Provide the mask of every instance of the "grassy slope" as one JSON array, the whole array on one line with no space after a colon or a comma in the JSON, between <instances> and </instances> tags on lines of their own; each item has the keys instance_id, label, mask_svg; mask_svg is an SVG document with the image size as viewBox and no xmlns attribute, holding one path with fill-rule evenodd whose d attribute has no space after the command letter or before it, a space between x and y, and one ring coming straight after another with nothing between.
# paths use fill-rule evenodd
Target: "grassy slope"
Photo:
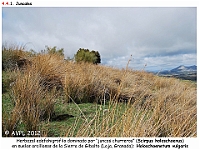
<instances>
[{"instance_id":1,"label":"grassy slope","mask_svg":"<svg viewBox=\"0 0 200 150\"><path fill-rule=\"evenodd\" d=\"M4 129L11 128L17 123L17 130L27 130L29 126L32 128L33 124L25 125L32 119L31 115L22 117L25 114L21 114L22 118L16 119L17 114L15 113L18 107L23 108L25 112L29 112L30 108L36 105L26 99L31 99L41 106L41 99L45 99L43 105L49 104L45 109L49 111L55 111L50 120L39 121L35 120L38 129L44 132L42 136L114 136L171 136L175 137L184 136L197 136L197 120L196 101L197 97L196 84L193 83L171 78L158 77L152 74L147 73L143 71L136 71L124 69L120 70L108 67L88 64L76 64L69 62L65 62L57 56L51 55L40 55L31 59L32 66L27 67L22 77L22 72L15 72L17 81L10 91L11 98L7 97L9 92L3 93L3 124ZM40 89L41 87L45 88L55 86L59 86L61 83L63 88L61 95L54 92L49 96ZM43 108L37 107L37 111L33 109L36 115L41 115L43 112ZM12 101L13 96L19 107L14 106ZM42 82L32 82L33 79L38 79ZM7 121L11 118L17 122ZM16 98L20 98L22 101L16 101ZM5 78L5 71L2 76ZM23 118L30 118L28 121ZM34 76L39 74L39 78ZM40 86L34 86L38 83ZM40 95L46 95L44 98ZM106 100L105 106L103 101ZM36 90L41 92L34 92Z\"/></svg>"}]
</instances>

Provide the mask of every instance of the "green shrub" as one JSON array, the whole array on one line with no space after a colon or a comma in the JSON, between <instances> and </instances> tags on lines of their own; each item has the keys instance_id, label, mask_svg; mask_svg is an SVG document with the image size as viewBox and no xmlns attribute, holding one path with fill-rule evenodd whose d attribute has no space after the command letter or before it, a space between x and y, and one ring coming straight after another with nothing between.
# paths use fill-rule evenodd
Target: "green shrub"
<instances>
[{"instance_id":1,"label":"green shrub","mask_svg":"<svg viewBox=\"0 0 200 150\"><path fill-rule=\"evenodd\" d=\"M48 46L45 46L46 49L42 50L41 53L46 54L51 54L49 55L54 54L56 54L60 56L63 56L64 58L64 49L63 48L59 49L58 50L56 46L55 46L52 48Z\"/></svg>"},{"instance_id":2,"label":"green shrub","mask_svg":"<svg viewBox=\"0 0 200 150\"><path fill-rule=\"evenodd\" d=\"M75 61L78 62L86 62L90 63L97 64L101 62L100 55L98 51L91 51L90 53L89 49L82 49L80 48L75 55Z\"/></svg>"}]
</instances>

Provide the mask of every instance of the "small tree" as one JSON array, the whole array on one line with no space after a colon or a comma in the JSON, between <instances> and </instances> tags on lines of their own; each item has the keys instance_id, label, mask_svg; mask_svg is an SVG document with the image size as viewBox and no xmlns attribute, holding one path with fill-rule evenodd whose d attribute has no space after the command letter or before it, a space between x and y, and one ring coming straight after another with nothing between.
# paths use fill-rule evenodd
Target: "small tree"
<instances>
[{"instance_id":1,"label":"small tree","mask_svg":"<svg viewBox=\"0 0 200 150\"><path fill-rule=\"evenodd\" d=\"M98 51L94 51L94 50L90 52L89 49L86 49L80 48L75 55L75 61L78 62L87 62L95 64L97 64L101 62L100 55Z\"/></svg>"}]
</instances>

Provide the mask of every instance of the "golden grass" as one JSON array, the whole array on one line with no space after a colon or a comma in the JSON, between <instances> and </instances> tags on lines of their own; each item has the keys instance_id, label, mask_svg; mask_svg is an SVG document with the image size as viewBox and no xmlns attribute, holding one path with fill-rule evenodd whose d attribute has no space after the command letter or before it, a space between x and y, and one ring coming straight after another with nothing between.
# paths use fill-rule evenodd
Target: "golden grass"
<instances>
[{"instance_id":1,"label":"golden grass","mask_svg":"<svg viewBox=\"0 0 200 150\"><path fill-rule=\"evenodd\" d=\"M107 113L103 120L99 120L100 118L97 113L91 122L86 122L75 136L102 136L123 137L125 136L130 137L134 136L141 137L150 137L154 136L169 137L189 137L187 136L196 137L197 135L197 105L196 107L197 94L196 87L190 83L187 83L177 79L160 77L142 71L124 70L120 70L102 66L98 66L87 64L69 64L65 64L67 69L71 66L76 69L70 71L70 78L66 78L66 80L70 79L72 84L70 85L76 85L76 89L80 90L75 95L75 97L71 96L75 99L77 95L84 92L79 89L85 88L92 92L90 93L84 93L88 96L94 92L99 100L104 100L105 88L107 88L110 98L108 99L110 102L115 101L114 105L118 105L118 102L123 101L130 103L130 107L128 107L124 114L119 117L116 112L115 107ZM119 84L115 82L115 79L118 79L122 82ZM67 133L67 136L72 134Z\"/></svg>"},{"instance_id":2,"label":"golden grass","mask_svg":"<svg viewBox=\"0 0 200 150\"><path fill-rule=\"evenodd\" d=\"M56 97L61 91L65 102L72 101L76 103L89 102L95 102L103 104L101 110L97 109L92 120L85 118L85 122L76 133L77 121L68 131L65 136L87 136L110 137L153 137L157 136L166 137L197 137L197 94L196 87L191 84L177 79L160 77L154 75L143 71L134 71L127 68L120 70L109 67L84 63L76 63L65 61L57 55L41 54L34 57L30 58L31 64L26 66L25 71L18 70L14 72L17 76L12 90L15 106L9 121L7 121L5 128L12 130L20 120L25 122L27 130L36 130L39 124L41 119L49 119L54 111L54 105L56 101ZM109 110L104 110L103 105L109 100Z\"/></svg>"},{"instance_id":3,"label":"golden grass","mask_svg":"<svg viewBox=\"0 0 200 150\"><path fill-rule=\"evenodd\" d=\"M57 86L60 86L60 79L55 77L60 76L58 76L60 67L52 64L56 62L57 64L62 66L57 57L52 55L52 57L48 55L38 55L37 57L33 57L30 64L27 65L25 69L21 70L18 69L11 73L16 76L12 86L11 93L12 99L14 104L14 108L9 119L5 122L3 127L10 131L15 131L20 120L25 124L25 130L32 131L36 131L41 120L49 120L52 115L53 115L54 111L54 105L56 100L56 96L60 93L56 91Z\"/></svg>"}]
</instances>

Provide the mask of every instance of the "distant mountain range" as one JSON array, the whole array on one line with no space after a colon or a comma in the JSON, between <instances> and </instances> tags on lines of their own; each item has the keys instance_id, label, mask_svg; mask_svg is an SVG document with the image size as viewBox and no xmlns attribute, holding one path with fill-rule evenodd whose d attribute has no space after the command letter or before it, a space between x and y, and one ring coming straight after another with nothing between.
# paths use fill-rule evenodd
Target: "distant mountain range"
<instances>
[{"instance_id":1,"label":"distant mountain range","mask_svg":"<svg viewBox=\"0 0 200 150\"><path fill-rule=\"evenodd\" d=\"M179 74L177 75L184 74L190 74L197 73L197 66L196 65L190 66L186 66L182 65L180 66L170 70L162 71L158 74L160 74L167 75L165 74L172 75Z\"/></svg>"},{"instance_id":2,"label":"distant mountain range","mask_svg":"<svg viewBox=\"0 0 200 150\"><path fill-rule=\"evenodd\" d=\"M197 67L196 65L190 66L186 66L182 65L178 67L173 69L159 72L159 76L172 77L178 78L180 79L189 80L196 81L197 79Z\"/></svg>"}]
</instances>

